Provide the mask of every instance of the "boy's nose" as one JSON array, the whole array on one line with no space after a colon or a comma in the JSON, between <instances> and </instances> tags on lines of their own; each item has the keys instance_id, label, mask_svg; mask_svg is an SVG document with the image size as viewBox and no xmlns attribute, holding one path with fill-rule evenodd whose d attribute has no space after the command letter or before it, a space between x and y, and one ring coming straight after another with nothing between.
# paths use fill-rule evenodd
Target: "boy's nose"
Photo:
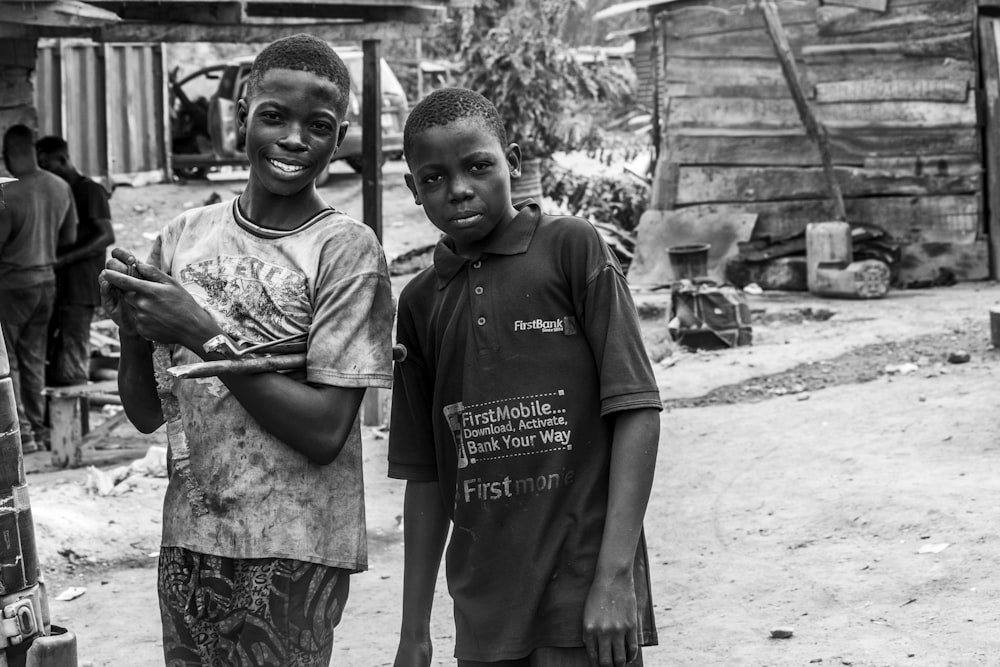
<instances>
[{"instance_id":1,"label":"boy's nose","mask_svg":"<svg viewBox=\"0 0 1000 667\"><path fill-rule=\"evenodd\" d=\"M291 150L301 150L307 147L303 139L303 132L302 127L296 124L290 125L290 128L286 135L280 139L283 146Z\"/></svg>"},{"instance_id":2,"label":"boy's nose","mask_svg":"<svg viewBox=\"0 0 1000 667\"><path fill-rule=\"evenodd\" d=\"M467 179L460 177L458 177L451 180L450 187L450 193L452 200L462 200L470 198L473 194L472 188L471 188Z\"/></svg>"}]
</instances>

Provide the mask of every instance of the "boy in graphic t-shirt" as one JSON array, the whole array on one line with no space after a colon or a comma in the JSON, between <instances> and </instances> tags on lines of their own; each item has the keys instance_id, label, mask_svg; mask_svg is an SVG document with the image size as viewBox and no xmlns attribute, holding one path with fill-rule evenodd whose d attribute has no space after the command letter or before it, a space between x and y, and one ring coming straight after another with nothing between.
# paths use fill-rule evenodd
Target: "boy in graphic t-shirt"
<instances>
[{"instance_id":1,"label":"boy in graphic t-shirt","mask_svg":"<svg viewBox=\"0 0 1000 667\"><path fill-rule=\"evenodd\" d=\"M251 167L247 186L236 199L186 212L164 227L147 264L116 248L101 278L103 291L120 327L122 347L119 383L128 418L145 433L167 421L171 476L165 498L158 585L166 665L212 665L329 667L334 632L347 598L350 574L367 568L360 430L357 415L366 388L390 386L392 299L383 251L371 229L326 204L313 184L344 139L350 84L346 65L324 41L299 34L270 44L253 62L246 98L239 100L238 121ZM167 381L153 370L166 348L173 366L220 358L214 346L227 341L236 346L282 340L297 335L307 337L305 369L290 373L269 372ZM126 274L134 266L139 278Z\"/></svg>"},{"instance_id":2,"label":"boy in graphic t-shirt","mask_svg":"<svg viewBox=\"0 0 1000 667\"><path fill-rule=\"evenodd\" d=\"M397 334L408 355L396 365L389 449L389 476L407 480L405 503L405 564L402 629L395 667L430 664L429 622L436 574L451 522L445 569L455 608L457 656L459 667L581 667L641 664L640 646L656 644L642 522L651 487L658 443L660 398L639 330L637 315L620 266L593 226L582 218L545 216L533 201L511 204L509 178L519 176L520 148L509 143L494 105L478 94L461 88L435 91L412 110L403 134L408 186L432 223L445 234L435 249L433 266L416 276L400 295Z\"/></svg>"}]
</instances>

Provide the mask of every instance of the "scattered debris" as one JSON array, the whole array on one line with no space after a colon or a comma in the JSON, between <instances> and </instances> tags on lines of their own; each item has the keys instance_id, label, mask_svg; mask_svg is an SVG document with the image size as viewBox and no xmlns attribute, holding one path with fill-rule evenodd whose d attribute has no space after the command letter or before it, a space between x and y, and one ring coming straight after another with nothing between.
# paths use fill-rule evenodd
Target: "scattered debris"
<instances>
[{"instance_id":1,"label":"scattered debris","mask_svg":"<svg viewBox=\"0 0 1000 667\"><path fill-rule=\"evenodd\" d=\"M897 374L902 375L913 373L919 370L919 366L914 363L904 363L900 364L890 364L885 366L885 373L889 375L893 375Z\"/></svg>"},{"instance_id":2,"label":"scattered debris","mask_svg":"<svg viewBox=\"0 0 1000 667\"><path fill-rule=\"evenodd\" d=\"M919 554L935 554L940 553L952 545L949 543L936 543L934 544L928 544L921 547L917 552Z\"/></svg>"},{"instance_id":3,"label":"scattered debris","mask_svg":"<svg viewBox=\"0 0 1000 667\"><path fill-rule=\"evenodd\" d=\"M784 639L791 638L794 632L793 628L789 627L778 627L770 630L770 637L774 639Z\"/></svg>"},{"instance_id":4,"label":"scattered debris","mask_svg":"<svg viewBox=\"0 0 1000 667\"><path fill-rule=\"evenodd\" d=\"M167 477L167 467L166 448L161 446L150 446L143 458L134 461L126 466L119 466L108 471L102 470L94 466L88 466L86 488L102 497L121 495L131 490L134 485L129 479L134 476L157 477Z\"/></svg>"},{"instance_id":5,"label":"scattered debris","mask_svg":"<svg viewBox=\"0 0 1000 667\"><path fill-rule=\"evenodd\" d=\"M947 359L950 364L960 364L970 362L971 356L969 352L961 350L949 352Z\"/></svg>"},{"instance_id":6,"label":"scattered debris","mask_svg":"<svg viewBox=\"0 0 1000 667\"><path fill-rule=\"evenodd\" d=\"M57 595L54 599L60 601L70 601L80 597L86 593L86 588L82 587L69 587Z\"/></svg>"}]
</instances>

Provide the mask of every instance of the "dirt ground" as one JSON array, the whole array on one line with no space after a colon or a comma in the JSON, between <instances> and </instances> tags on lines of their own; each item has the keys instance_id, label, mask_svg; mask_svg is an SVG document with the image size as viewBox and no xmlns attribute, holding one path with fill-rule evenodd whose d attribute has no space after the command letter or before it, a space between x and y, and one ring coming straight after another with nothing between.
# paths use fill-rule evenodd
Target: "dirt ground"
<instances>
[{"instance_id":1,"label":"dirt ground","mask_svg":"<svg viewBox=\"0 0 1000 667\"><path fill-rule=\"evenodd\" d=\"M660 646L646 650L647 666L785 665L926 666L999 665L1000 532L999 353L990 344L988 310L1000 302L1000 288L992 282L928 290L892 292L887 299L869 302L822 300L805 294L767 293L749 298L754 312L754 345L721 352L672 353L661 343L667 297L662 292L636 294L649 340L658 346L656 372L666 406L655 487L646 520ZM162 665L154 580L164 479L133 475L121 496L100 496L88 490L88 469L52 470L43 452L26 458L39 553L47 581L53 621L77 634L80 665ZM385 431L367 426L364 433L371 571L353 578L350 603L338 632L332 666L353 667L390 666L395 647L402 579L401 484L385 478ZM137 251L148 246L150 231L180 208L240 189L232 180L117 190L112 200L120 243ZM390 258L437 237L401 185L401 164L388 164L385 189L385 247ZM125 423L87 452L86 463L109 472L166 443L162 433L142 437ZM450 606L440 578L433 627L437 665L453 664ZM335 205L360 216L360 179L344 171L323 188ZM69 602L54 598L75 586L86 592ZM772 628L791 628L791 638L771 639Z\"/></svg>"}]
</instances>

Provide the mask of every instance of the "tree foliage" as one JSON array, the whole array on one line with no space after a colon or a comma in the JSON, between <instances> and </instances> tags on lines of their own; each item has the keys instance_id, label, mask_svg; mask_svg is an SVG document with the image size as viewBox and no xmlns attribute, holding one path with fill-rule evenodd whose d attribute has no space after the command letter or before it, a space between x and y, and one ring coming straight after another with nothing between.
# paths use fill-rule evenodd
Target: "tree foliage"
<instances>
[{"instance_id":1,"label":"tree foliage","mask_svg":"<svg viewBox=\"0 0 1000 667\"><path fill-rule=\"evenodd\" d=\"M525 157L547 157L560 150L571 150L579 145L580 137L589 135L571 115L592 102L620 97L627 93L624 79L600 66L591 67L578 61L560 37L569 11L576 4L562 0L483 0L462 33L460 52L463 70L459 85L478 91L496 105L506 126L510 140L519 144Z\"/></svg>"}]
</instances>

